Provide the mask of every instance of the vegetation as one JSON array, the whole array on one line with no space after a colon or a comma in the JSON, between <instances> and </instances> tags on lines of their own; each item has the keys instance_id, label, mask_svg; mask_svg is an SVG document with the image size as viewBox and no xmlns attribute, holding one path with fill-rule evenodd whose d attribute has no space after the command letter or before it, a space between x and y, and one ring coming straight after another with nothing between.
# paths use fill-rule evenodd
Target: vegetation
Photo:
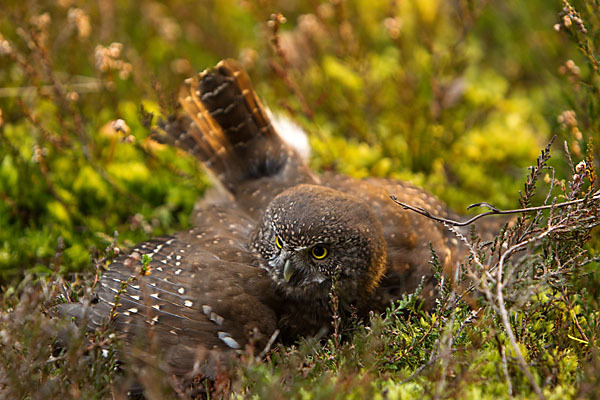
<instances>
[{"instance_id":1,"label":"vegetation","mask_svg":"<svg viewBox=\"0 0 600 400\"><path fill-rule=\"evenodd\" d=\"M600 126L600 4L599 0L557 1L420 0L322 1L227 0L196 2L187 0L78 2L73 0L9 0L0 15L0 228L0 398L123 398L131 378L141 383L148 398L176 398L196 395L166 374L160 356L153 365L130 361L121 366L116 360L119 343L108 327L90 337L47 315L53 304L86 295L106 264L137 241L186 228L194 202L210 182L193 159L149 139L152 120L147 112L163 116L175 110L177 90L184 78L227 57L239 58L251 75L259 93L274 110L288 115L310 132L314 169L333 169L359 177L376 176L405 179L431 190L459 212L472 203L487 202L501 209L547 206L524 214L491 242L455 234L472 249L454 283L440 277L441 297L434 312L423 312L415 298L409 295L387 312L323 342L304 340L292 347L277 346L261 361L248 353L214 382L199 382L192 387L213 397L319 398L592 398L600 391L598 242L591 229L598 224L599 203L596 171ZM57 332L73 343L65 353L51 354ZM137 361L140 348L130 354Z\"/></svg>"}]
</instances>

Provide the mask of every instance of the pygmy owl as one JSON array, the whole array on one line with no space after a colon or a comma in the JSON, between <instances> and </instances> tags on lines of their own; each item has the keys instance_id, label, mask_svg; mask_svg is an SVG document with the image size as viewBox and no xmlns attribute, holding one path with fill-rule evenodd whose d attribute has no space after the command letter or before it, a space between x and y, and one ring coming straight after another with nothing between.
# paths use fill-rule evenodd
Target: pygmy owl
<instances>
[{"instance_id":1,"label":"pygmy owl","mask_svg":"<svg viewBox=\"0 0 600 400\"><path fill-rule=\"evenodd\" d=\"M149 336L158 342L174 372L213 375L217 364L225 357L251 344L260 350L277 329L283 341L293 341L300 335L314 335L327 329L333 316L329 304L332 293L339 299L339 314L379 312L403 294L415 290L423 278L426 282L421 296L430 302L434 295L434 282L430 263L432 246L446 271L451 271L464 254L464 249L438 224L398 207L388 196L393 193L402 201L428 209L441 216L451 215L443 203L424 191L404 182L380 179L359 180L331 172L318 175L308 167L305 159L281 139L255 93L245 72L233 60L224 60L215 67L187 80L181 92L180 103L184 111L161 122L158 136L161 141L180 147L199 159L220 185L199 203L193 214L193 229L135 246L131 253L114 261L101 279L97 293L98 301L90 306L89 328L96 328L109 318L117 331L131 342ZM82 316L82 307L71 306L66 313ZM152 260L144 265L143 254L153 255Z\"/></svg>"}]
</instances>

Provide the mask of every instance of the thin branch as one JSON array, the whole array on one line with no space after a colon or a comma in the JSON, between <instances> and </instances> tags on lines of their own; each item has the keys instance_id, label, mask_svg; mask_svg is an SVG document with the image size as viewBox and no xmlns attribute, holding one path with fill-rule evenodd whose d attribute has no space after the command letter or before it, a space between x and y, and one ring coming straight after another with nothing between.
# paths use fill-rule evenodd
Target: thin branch
<instances>
[{"instance_id":1,"label":"thin branch","mask_svg":"<svg viewBox=\"0 0 600 400\"><path fill-rule=\"evenodd\" d=\"M579 199L551 205L546 205L542 206L508 210L501 210L490 204L485 202L476 203L468 206L467 210L476 207L487 207L492 211L490 211L479 214L465 221L458 221L437 216L432 215L431 213L423 208L409 205L398 200L396 196L391 193L390 197L394 202L403 208L417 213L433 220L454 226L466 226L471 224L481 218L490 215L506 215L524 213L544 210L549 209L566 207L584 202L588 200L587 198ZM600 200L600 189L592 195L592 200Z\"/></svg>"},{"instance_id":2,"label":"thin branch","mask_svg":"<svg viewBox=\"0 0 600 400\"><path fill-rule=\"evenodd\" d=\"M526 376L539 399L544 399L545 397L529 368L525 359L519 347L517 342L509 320L508 313L505 306L503 291L504 287L503 280L503 268L505 261L509 258L511 254L524 247L534 241L540 240L554 231L556 227L550 227L538 236L523 242L518 243L510 248L503 254L498 263L496 283L496 296L498 311L502 320L502 324L513 349L522 371Z\"/></svg>"},{"instance_id":3,"label":"thin branch","mask_svg":"<svg viewBox=\"0 0 600 400\"><path fill-rule=\"evenodd\" d=\"M271 336L269 340L264 348L261 352L256 358L257 362L261 360L270 350L275 341L279 335L281 330L277 329L276 329Z\"/></svg>"},{"instance_id":4,"label":"thin branch","mask_svg":"<svg viewBox=\"0 0 600 400\"><path fill-rule=\"evenodd\" d=\"M48 95L52 93L54 89L54 85L47 85L38 87L34 86L10 87L6 87L0 88L0 97L33 97L39 94ZM102 84L99 80L82 76L78 78L78 80L74 82L64 84L67 89L78 93L93 93L98 92L102 89Z\"/></svg>"},{"instance_id":5,"label":"thin branch","mask_svg":"<svg viewBox=\"0 0 600 400\"><path fill-rule=\"evenodd\" d=\"M508 370L507 360L505 348L503 344L501 342L498 337L498 335L495 335L496 339L499 349L501 357L502 363L502 369L507 386L507 390L509 397L513 397L513 391L512 384Z\"/></svg>"}]
</instances>

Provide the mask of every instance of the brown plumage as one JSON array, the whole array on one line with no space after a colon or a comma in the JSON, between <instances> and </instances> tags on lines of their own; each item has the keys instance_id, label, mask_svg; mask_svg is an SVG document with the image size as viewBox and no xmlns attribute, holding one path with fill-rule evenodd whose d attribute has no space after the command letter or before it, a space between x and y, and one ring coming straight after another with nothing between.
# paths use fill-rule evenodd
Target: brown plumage
<instances>
[{"instance_id":1,"label":"brown plumage","mask_svg":"<svg viewBox=\"0 0 600 400\"><path fill-rule=\"evenodd\" d=\"M353 309L363 313L369 310L381 311L400 295L415 290L423 276L427 281L422 297L431 300L435 294L430 264L432 244L446 271L452 271L465 252L443 226L403 209L389 199L391 192L401 201L425 208L439 215L450 215L443 203L422 190L403 182L379 179L358 180L334 173L319 175L310 170L300 156L279 137L251 86L248 76L234 61L226 60L186 82L179 100L185 113L171 117L161 125L160 140L180 147L197 157L226 189L201 201L193 214L194 229L136 246L129 255L115 261L101 279L98 291L99 302L92 306L90 328L96 328L115 308L114 327L131 341L153 330L175 373L198 372L213 375L215 362L243 348L253 339L259 349L278 328L284 341L292 341L299 335L313 335L330 324L329 293L335 280L343 314ZM153 255L148 271L142 271L142 254ZM114 299L123 282L127 282L117 307Z\"/></svg>"}]
</instances>

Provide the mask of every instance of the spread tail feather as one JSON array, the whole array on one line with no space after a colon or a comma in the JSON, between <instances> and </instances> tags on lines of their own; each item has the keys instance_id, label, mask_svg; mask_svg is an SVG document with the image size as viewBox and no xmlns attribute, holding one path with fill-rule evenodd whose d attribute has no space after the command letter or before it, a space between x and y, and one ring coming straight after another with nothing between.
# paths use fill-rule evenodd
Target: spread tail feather
<instances>
[{"instance_id":1,"label":"spread tail feather","mask_svg":"<svg viewBox=\"0 0 600 400\"><path fill-rule=\"evenodd\" d=\"M290 158L298 158L295 163L302 164L298 155L284 143L274 128L267 113L252 87L249 77L236 61L228 59L220 62L214 67L186 80L179 99L185 115L170 118L160 124L162 130L159 140L179 147L195 156L234 194L238 185L249 180L275 175L280 172Z\"/></svg>"}]
</instances>

